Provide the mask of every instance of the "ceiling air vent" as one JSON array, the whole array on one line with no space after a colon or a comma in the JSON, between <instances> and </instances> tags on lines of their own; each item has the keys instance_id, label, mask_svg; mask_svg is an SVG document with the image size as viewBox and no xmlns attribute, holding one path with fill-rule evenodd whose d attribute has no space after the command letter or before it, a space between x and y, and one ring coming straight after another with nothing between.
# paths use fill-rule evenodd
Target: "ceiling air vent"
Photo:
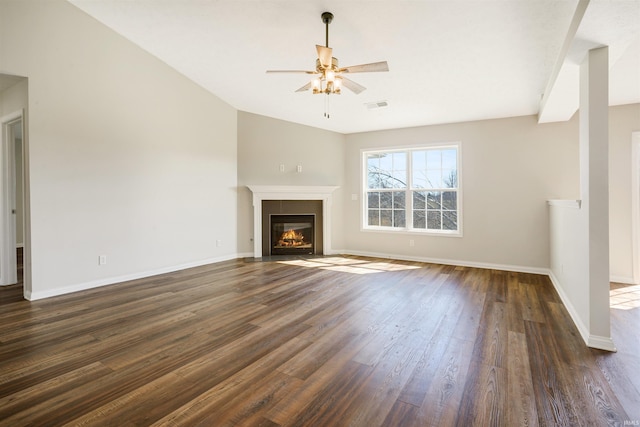
<instances>
[{"instance_id":1,"label":"ceiling air vent","mask_svg":"<svg viewBox=\"0 0 640 427\"><path fill-rule=\"evenodd\" d=\"M382 100L384 101L381 101L365 103L365 105L369 110L387 107L388 106L388 102L386 100Z\"/></svg>"}]
</instances>

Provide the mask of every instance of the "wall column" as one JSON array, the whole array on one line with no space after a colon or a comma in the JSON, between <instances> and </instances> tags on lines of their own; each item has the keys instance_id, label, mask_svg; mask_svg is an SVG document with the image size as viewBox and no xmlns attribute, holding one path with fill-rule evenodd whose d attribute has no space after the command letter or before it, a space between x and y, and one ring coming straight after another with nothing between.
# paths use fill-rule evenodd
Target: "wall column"
<instances>
[{"instance_id":1,"label":"wall column","mask_svg":"<svg viewBox=\"0 0 640 427\"><path fill-rule=\"evenodd\" d=\"M580 73L580 176L582 207L583 215L586 215L588 262L588 288L589 306L588 325L590 346L614 350L610 332L609 285L609 233L608 140L608 46L590 50L581 66Z\"/></svg>"}]
</instances>

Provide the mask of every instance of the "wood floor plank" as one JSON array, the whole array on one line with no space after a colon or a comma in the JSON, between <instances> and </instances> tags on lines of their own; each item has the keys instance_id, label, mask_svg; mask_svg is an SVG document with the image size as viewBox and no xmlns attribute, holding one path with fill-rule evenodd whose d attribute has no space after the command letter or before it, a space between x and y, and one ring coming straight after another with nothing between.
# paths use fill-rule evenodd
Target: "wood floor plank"
<instances>
[{"instance_id":1,"label":"wood floor plank","mask_svg":"<svg viewBox=\"0 0 640 427\"><path fill-rule=\"evenodd\" d=\"M473 361L469 369L470 374L465 385L465 389L457 417L455 425L460 427L472 425L485 426L500 426L507 425L506 412L508 401L507 373L504 368L489 365Z\"/></svg>"},{"instance_id":2,"label":"wood floor plank","mask_svg":"<svg viewBox=\"0 0 640 427\"><path fill-rule=\"evenodd\" d=\"M508 344L507 346L508 335L507 320L506 307L505 303L495 301L490 299L485 301L485 305L482 315L482 321L479 327L473 355L476 360L480 361L486 365L502 368L506 367Z\"/></svg>"},{"instance_id":3,"label":"wood floor plank","mask_svg":"<svg viewBox=\"0 0 640 427\"><path fill-rule=\"evenodd\" d=\"M570 391L563 382L559 371L565 368L556 353L556 349L549 346L547 338L552 334L547 325L537 322L525 321L525 326L531 373L534 379L533 386L539 422L542 425L550 424L561 425L579 425L577 415L570 400Z\"/></svg>"},{"instance_id":4,"label":"wood floor plank","mask_svg":"<svg viewBox=\"0 0 640 427\"><path fill-rule=\"evenodd\" d=\"M535 404L535 397L533 391L533 383L531 375L526 337L524 333L508 331L508 346L509 350L507 367L508 383L508 388L507 393L510 403L507 407L506 421L507 425L518 425L534 427L539 425L539 421Z\"/></svg>"},{"instance_id":5,"label":"wood floor plank","mask_svg":"<svg viewBox=\"0 0 640 427\"><path fill-rule=\"evenodd\" d=\"M435 371L428 390L418 413L416 426L449 426L454 425L458 417L461 404L472 359L473 342L451 338L450 340L444 339L448 344L439 365Z\"/></svg>"},{"instance_id":6,"label":"wood floor plank","mask_svg":"<svg viewBox=\"0 0 640 427\"><path fill-rule=\"evenodd\" d=\"M196 425L201 423L211 416L217 416L220 411L219 408L229 404L242 396L250 395L254 399L253 388L257 383L262 384L265 377L274 372L276 367L280 365L308 346L309 342L295 338L293 338L272 352L231 376L218 382L214 385L155 422L155 426L168 425ZM303 381L292 377L281 374L280 378L286 378L288 382L283 390L292 393L298 389ZM264 407L265 412L270 407ZM269 403L274 403L275 399Z\"/></svg>"},{"instance_id":7,"label":"wood floor plank","mask_svg":"<svg viewBox=\"0 0 640 427\"><path fill-rule=\"evenodd\" d=\"M384 426L515 425L631 425L640 419L640 308L612 311L612 331L619 353L608 353L587 348L548 277L540 275L354 256L333 256L262 262L231 260L38 301L23 301L21 287L0 287L0 426L47 425L264 426L269 427L343 425L370 427Z\"/></svg>"}]
</instances>

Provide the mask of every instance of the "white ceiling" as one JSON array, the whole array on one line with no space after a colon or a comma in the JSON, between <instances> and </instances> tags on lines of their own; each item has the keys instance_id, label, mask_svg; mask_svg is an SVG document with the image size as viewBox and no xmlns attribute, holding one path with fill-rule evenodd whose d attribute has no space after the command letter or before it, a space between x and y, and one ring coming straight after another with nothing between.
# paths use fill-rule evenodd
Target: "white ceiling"
<instances>
[{"instance_id":1,"label":"white ceiling","mask_svg":"<svg viewBox=\"0 0 640 427\"><path fill-rule=\"evenodd\" d=\"M561 95L554 96L554 109L560 109L562 114L549 114L545 121L559 120L577 109L577 81L570 71L583 56L588 47L610 45L610 105L640 102L640 0L582 0L581 5L589 4L574 36L569 31L579 0L380 0L374 1L352 0L68 0L73 4L240 110L344 133L493 118L538 114L542 96L548 86ZM315 69L315 44L324 44L325 29L320 17L323 11L331 11L335 17L329 29L330 45L341 66L388 60L390 72L354 74L349 77L368 88L359 95L348 92L330 97L330 120L323 117L325 96L293 92L310 80L305 74L265 74L266 69ZM370 110L364 104L385 100L389 107ZM557 84L553 84L554 69L561 70ZM562 52L568 33L570 50Z\"/></svg>"}]
</instances>

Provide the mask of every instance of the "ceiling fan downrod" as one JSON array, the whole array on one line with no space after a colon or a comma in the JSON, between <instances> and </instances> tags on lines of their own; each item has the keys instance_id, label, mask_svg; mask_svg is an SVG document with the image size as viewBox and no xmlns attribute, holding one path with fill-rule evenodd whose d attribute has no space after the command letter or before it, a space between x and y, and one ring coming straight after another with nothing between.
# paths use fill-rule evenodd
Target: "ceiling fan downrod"
<instances>
[{"instance_id":1,"label":"ceiling fan downrod","mask_svg":"<svg viewBox=\"0 0 640 427\"><path fill-rule=\"evenodd\" d=\"M322 22L325 23L326 29L326 40L325 47L329 48L329 25L332 21L334 16L331 12L325 12L321 14Z\"/></svg>"}]
</instances>

